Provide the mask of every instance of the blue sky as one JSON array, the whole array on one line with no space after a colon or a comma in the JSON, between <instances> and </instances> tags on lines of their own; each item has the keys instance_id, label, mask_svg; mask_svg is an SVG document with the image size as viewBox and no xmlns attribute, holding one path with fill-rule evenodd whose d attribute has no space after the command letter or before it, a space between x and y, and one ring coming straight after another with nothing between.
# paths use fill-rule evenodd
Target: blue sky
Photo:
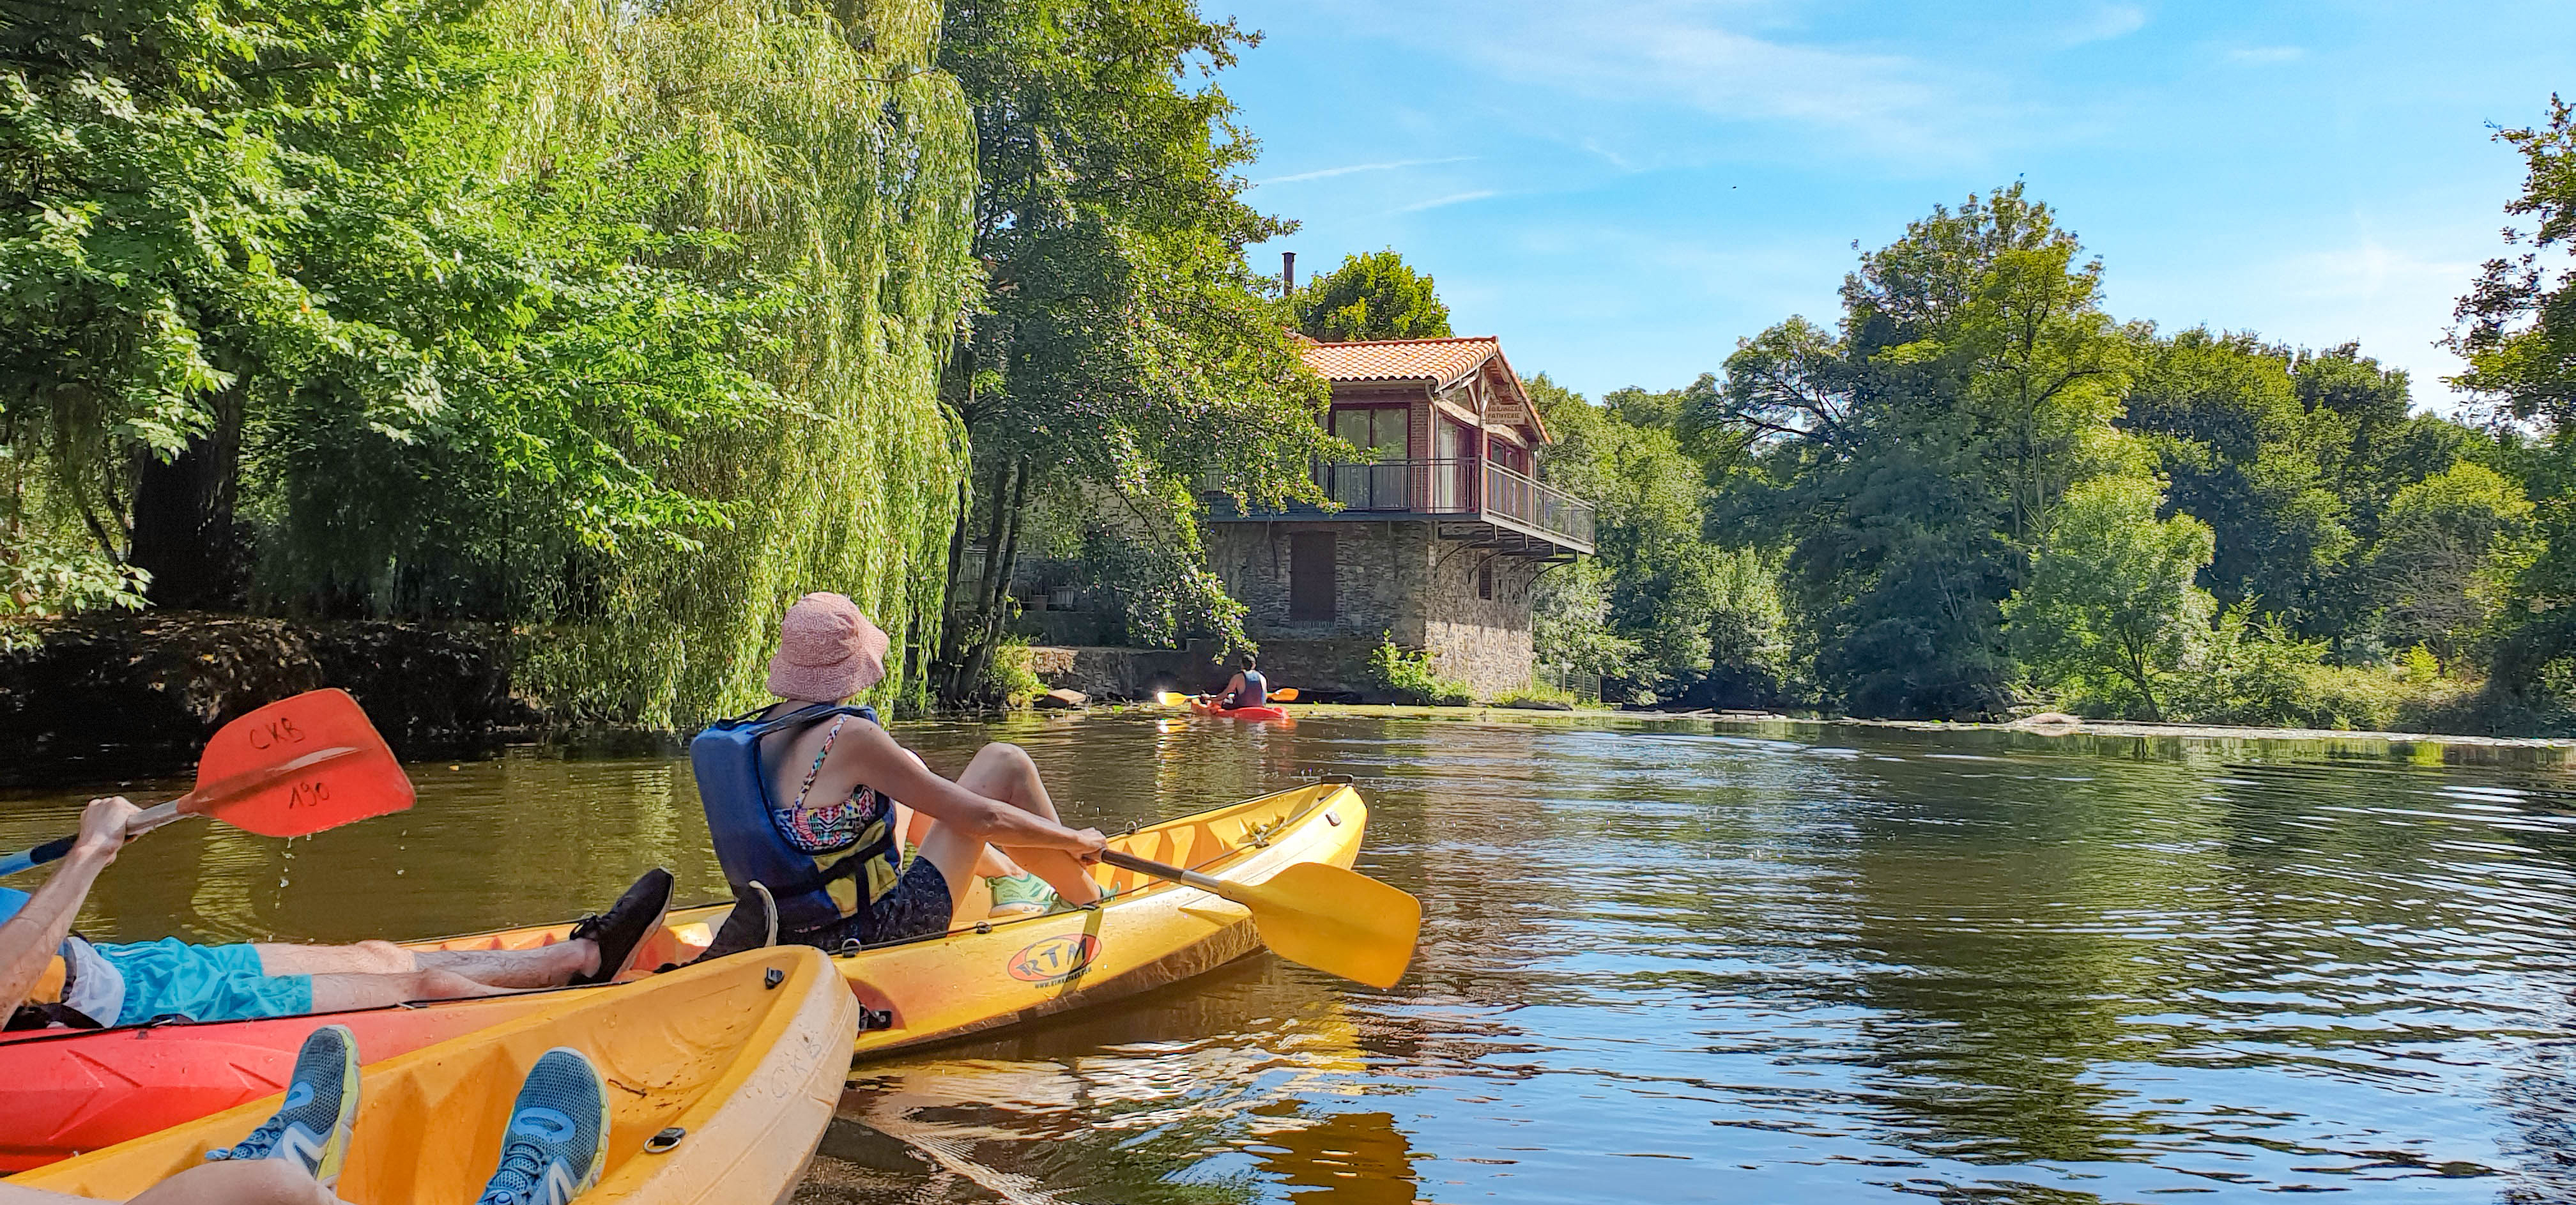
<instances>
[{"instance_id":1,"label":"blue sky","mask_svg":"<svg viewBox=\"0 0 2576 1205\"><path fill-rule=\"evenodd\" d=\"M2105 263L2111 312L2174 330L2204 323L2313 347L2360 339L2366 352L2413 371L2418 404L2447 409L2456 361L2435 345L2478 262L2499 252L2503 204L2519 192L2518 162L2489 129L2538 122L2552 89L2576 93L2576 3L2114 3L1860 4L1785 0L1590 4L1517 0L1201 0L1266 37L1220 80L1263 145L1252 200L1304 228L1253 253L1257 266L1295 249L1302 278L1356 252L1392 246L1436 278L1460 333L1499 334L1515 366L1592 394L1629 384L1671 388L1718 368L1737 340L1797 312L1829 321L1854 248L1881 246L1929 208L2021 177Z\"/></svg>"}]
</instances>

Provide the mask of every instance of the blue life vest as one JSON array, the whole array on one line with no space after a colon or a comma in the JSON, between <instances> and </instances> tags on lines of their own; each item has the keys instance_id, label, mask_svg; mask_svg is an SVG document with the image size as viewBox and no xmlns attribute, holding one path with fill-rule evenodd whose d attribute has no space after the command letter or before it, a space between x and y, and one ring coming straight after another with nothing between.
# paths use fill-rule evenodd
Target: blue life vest
<instances>
[{"instance_id":1,"label":"blue life vest","mask_svg":"<svg viewBox=\"0 0 2576 1205\"><path fill-rule=\"evenodd\" d=\"M1241 671L1243 686L1232 700L1231 706L1237 708L1261 706L1267 703L1267 689L1266 678L1256 669L1246 668Z\"/></svg>"},{"instance_id":2,"label":"blue life vest","mask_svg":"<svg viewBox=\"0 0 2576 1205\"><path fill-rule=\"evenodd\" d=\"M21 911L32 898L29 894L6 888L0 888L0 923L4 923Z\"/></svg>"},{"instance_id":3,"label":"blue life vest","mask_svg":"<svg viewBox=\"0 0 2576 1205\"><path fill-rule=\"evenodd\" d=\"M873 708L822 704L763 720L758 711L712 724L693 739L689 753L718 859L737 898L745 898L754 879L769 890L777 906L781 935L815 932L856 916L863 927L869 900L869 859L893 859L899 844L890 817L873 840L863 840L851 848L819 856L800 850L781 833L771 815L776 806L758 748L762 737L845 715L879 723ZM868 934L855 934L864 944Z\"/></svg>"}]
</instances>

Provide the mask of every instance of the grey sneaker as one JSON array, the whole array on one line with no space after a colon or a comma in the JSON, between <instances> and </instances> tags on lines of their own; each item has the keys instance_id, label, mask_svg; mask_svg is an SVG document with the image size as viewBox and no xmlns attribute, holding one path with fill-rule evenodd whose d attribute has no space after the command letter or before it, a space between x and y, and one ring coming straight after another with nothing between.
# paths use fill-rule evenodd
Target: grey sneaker
<instances>
[{"instance_id":1,"label":"grey sneaker","mask_svg":"<svg viewBox=\"0 0 2576 1205\"><path fill-rule=\"evenodd\" d=\"M604 1082L592 1063L578 1050L560 1046L544 1053L532 1068L517 1095L505 1137L501 1161L475 1205L566 1205L595 1185L602 1176L611 1121Z\"/></svg>"},{"instance_id":2,"label":"grey sneaker","mask_svg":"<svg viewBox=\"0 0 2576 1205\"><path fill-rule=\"evenodd\" d=\"M360 1099L360 1075L354 1035L345 1025L331 1024L315 1029L303 1042L281 1108L234 1147L206 1152L207 1161L279 1158L294 1160L326 1190L335 1188L343 1168Z\"/></svg>"}]
</instances>

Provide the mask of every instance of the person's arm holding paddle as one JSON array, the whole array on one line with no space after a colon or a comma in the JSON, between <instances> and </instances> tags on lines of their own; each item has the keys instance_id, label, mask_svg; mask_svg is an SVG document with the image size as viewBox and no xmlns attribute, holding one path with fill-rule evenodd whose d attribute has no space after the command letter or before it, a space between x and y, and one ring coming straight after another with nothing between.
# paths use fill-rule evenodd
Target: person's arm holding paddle
<instances>
[{"instance_id":1,"label":"person's arm holding paddle","mask_svg":"<svg viewBox=\"0 0 2576 1205\"><path fill-rule=\"evenodd\" d=\"M75 844L52 877L12 915L0 922L0 1020L13 1015L49 973L91 886L124 846L128 824L141 810L121 796L93 799L84 810Z\"/></svg>"}]
</instances>

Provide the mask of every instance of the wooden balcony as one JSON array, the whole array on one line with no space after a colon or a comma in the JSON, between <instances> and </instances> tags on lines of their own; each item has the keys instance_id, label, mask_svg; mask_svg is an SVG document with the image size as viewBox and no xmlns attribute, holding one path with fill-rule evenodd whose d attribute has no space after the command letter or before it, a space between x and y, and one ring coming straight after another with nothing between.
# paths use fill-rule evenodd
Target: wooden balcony
<instances>
[{"instance_id":1,"label":"wooden balcony","mask_svg":"<svg viewBox=\"0 0 2576 1205\"><path fill-rule=\"evenodd\" d=\"M1499 464L1471 459L1423 459L1318 464L1314 482L1338 505L1335 510L1300 504L1281 509L1239 509L1222 493L1209 496L1210 520L1224 522L1296 520L1423 521L1439 523L1443 537L1499 546L1510 553L1555 559L1594 552L1594 509L1589 503Z\"/></svg>"}]
</instances>

